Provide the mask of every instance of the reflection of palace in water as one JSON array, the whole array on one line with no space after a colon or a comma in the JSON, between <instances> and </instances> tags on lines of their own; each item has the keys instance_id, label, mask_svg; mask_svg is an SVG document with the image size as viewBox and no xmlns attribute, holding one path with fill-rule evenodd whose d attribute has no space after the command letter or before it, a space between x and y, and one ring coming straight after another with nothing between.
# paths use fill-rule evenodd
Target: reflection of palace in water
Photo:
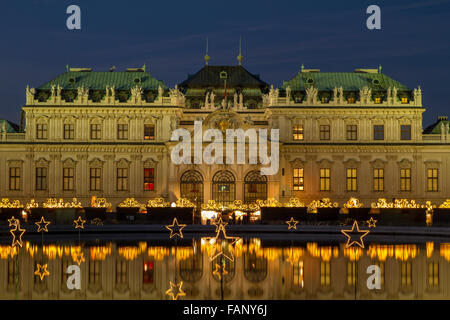
<instances>
[{"instance_id":1,"label":"reflection of palace in water","mask_svg":"<svg viewBox=\"0 0 450 320\"><path fill-rule=\"evenodd\" d=\"M0 245L0 299L169 299L165 294L170 282L183 282L182 290L187 294L181 299L221 299L222 294L225 299L355 299L355 291L357 299L450 299L450 244L427 243L423 245L408 244L396 245L368 245L365 249L357 248L346 249L344 244L327 246L310 243L302 246L284 247L262 247L260 240L254 239L246 241L239 240L233 252L234 261L224 259L226 272L222 274L215 272L217 260L209 261L209 247L202 241L194 242L192 246L165 247L161 246L151 246L144 242L134 245L124 246L110 243L96 246L47 245L41 246L27 243L20 249ZM69 290L66 285L67 277L65 270L69 265L76 264L76 259L81 264L81 290ZM381 290L368 290L366 284L368 276L365 269L372 264L379 265L381 272ZM50 274L42 281L34 273L37 263L47 263Z\"/></svg>"}]
</instances>

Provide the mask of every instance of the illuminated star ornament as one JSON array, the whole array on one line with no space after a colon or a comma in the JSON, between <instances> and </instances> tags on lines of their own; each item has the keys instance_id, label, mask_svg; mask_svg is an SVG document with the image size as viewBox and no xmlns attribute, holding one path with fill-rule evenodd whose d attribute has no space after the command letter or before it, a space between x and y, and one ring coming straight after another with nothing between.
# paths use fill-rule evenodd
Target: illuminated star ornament
<instances>
[{"instance_id":1,"label":"illuminated star ornament","mask_svg":"<svg viewBox=\"0 0 450 320\"><path fill-rule=\"evenodd\" d=\"M22 237L25 232L25 229L21 229L20 226L20 222L16 222L18 223L15 226L15 228L11 229L10 232L11 233L13 237L12 242L12 247L18 246L22 247L23 243L22 241Z\"/></svg>"},{"instance_id":2,"label":"illuminated star ornament","mask_svg":"<svg viewBox=\"0 0 450 320\"><path fill-rule=\"evenodd\" d=\"M78 266L80 266L82 262L85 262L85 260L83 252L79 251L80 252L73 253L72 256L73 261L77 263Z\"/></svg>"},{"instance_id":3,"label":"illuminated star ornament","mask_svg":"<svg viewBox=\"0 0 450 320\"><path fill-rule=\"evenodd\" d=\"M180 283L176 284L170 281L170 288L164 293L167 295L172 297L172 300L177 300L179 296L185 296L186 294L182 289L183 282L181 281Z\"/></svg>"},{"instance_id":4,"label":"illuminated star ornament","mask_svg":"<svg viewBox=\"0 0 450 320\"><path fill-rule=\"evenodd\" d=\"M80 229L84 229L84 225L86 222L86 220L82 220L81 216L79 216L77 220L74 220L75 225L75 229L82 228Z\"/></svg>"},{"instance_id":5,"label":"illuminated star ornament","mask_svg":"<svg viewBox=\"0 0 450 320\"><path fill-rule=\"evenodd\" d=\"M220 280L223 278L221 277L228 274L228 272L225 267L226 266L221 267L220 265L216 263L215 266L215 270L213 271L213 275L216 275L219 279Z\"/></svg>"},{"instance_id":6,"label":"illuminated star ornament","mask_svg":"<svg viewBox=\"0 0 450 320\"><path fill-rule=\"evenodd\" d=\"M186 227L186 224L178 224L177 218L174 218L173 221L172 225L168 225L164 227L169 230L170 230L170 238L175 237L173 236L178 236L181 238L183 238L182 229Z\"/></svg>"},{"instance_id":7,"label":"illuminated star ornament","mask_svg":"<svg viewBox=\"0 0 450 320\"><path fill-rule=\"evenodd\" d=\"M47 227L50 223L50 221L45 221L44 217L42 216L40 221L35 223L38 227L38 228L37 232L48 232L48 228Z\"/></svg>"},{"instance_id":8,"label":"illuminated star ornament","mask_svg":"<svg viewBox=\"0 0 450 320\"><path fill-rule=\"evenodd\" d=\"M295 218L291 217L292 218L288 221L285 222L288 224L288 230L292 229L296 230L297 229L296 225L300 222L293 219Z\"/></svg>"},{"instance_id":9,"label":"illuminated star ornament","mask_svg":"<svg viewBox=\"0 0 450 320\"><path fill-rule=\"evenodd\" d=\"M47 269L47 264L43 265L37 264L37 269L34 273L34 275L39 275L41 282L45 276L49 276L50 274L48 270Z\"/></svg>"},{"instance_id":10,"label":"illuminated star ornament","mask_svg":"<svg viewBox=\"0 0 450 320\"><path fill-rule=\"evenodd\" d=\"M368 225L368 227L376 227L377 220L374 220L372 216L370 219L366 221Z\"/></svg>"},{"instance_id":11,"label":"illuminated star ornament","mask_svg":"<svg viewBox=\"0 0 450 320\"><path fill-rule=\"evenodd\" d=\"M360 230L357 221L355 220L354 222L351 230L341 230L341 231L348 239L346 244L346 248L352 247L355 244L359 245L362 249L364 246L363 238L371 231L367 230ZM357 234L357 236L358 240L355 240L355 234ZM356 232L355 230L356 227Z\"/></svg>"},{"instance_id":12,"label":"illuminated star ornament","mask_svg":"<svg viewBox=\"0 0 450 320\"><path fill-rule=\"evenodd\" d=\"M11 226L15 227L16 225L20 223L18 219L17 219L13 216L9 219L8 220L10 228Z\"/></svg>"},{"instance_id":13,"label":"illuminated star ornament","mask_svg":"<svg viewBox=\"0 0 450 320\"><path fill-rule=\"evenodd\" d=\"M234 249L234 246L239 239L241 238L237 237L226 236L225 223L224 224L220 218L219 221L216 225L216 236L211 238L206 238L212 248L211 256L210 257L210 261L212 261L218 257L218 256L222 256L230 260L230 261L234 261L234 256L231 250L230 251L224 250L224 247L231 247L231 249ZM222 241L225 241L225 244L229 244L226 246L222 246Z\"/></svg>"},{"instance_id":14,"label":"illuminated star ornament","mask_svg":"<svg viewBox=\"0 0 450 320\"><path fill-rule=\"evenodd\" d=\"M218 232L221 228L225 228L226 225L228 225L228 223L223 222L222 217L218 217L220 218L218 219L212 223L212 224L216 226L216 228L215 232Z\"/></svg>"}]
</instances>

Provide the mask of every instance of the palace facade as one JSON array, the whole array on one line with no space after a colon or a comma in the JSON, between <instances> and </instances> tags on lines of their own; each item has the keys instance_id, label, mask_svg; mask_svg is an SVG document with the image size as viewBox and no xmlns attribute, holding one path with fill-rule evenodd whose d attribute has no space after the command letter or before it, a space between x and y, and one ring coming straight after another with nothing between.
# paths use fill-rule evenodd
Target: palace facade
<instances>
[{"instance_id":1,"label":"palace facade","mask_svg":"<svg viewBox=\"0 0 450 320\"><path fill-rule=\"evenodd\" d=\"M22 107L20 126L1 119L0 130L0 195L26 203L32 198L39 202L51 197L71 199L75 197L85 205L90 203L91 196L106 197L114 206L129 196L143 201L160 196L171 202L183 196L200 205L212 199L225 205L239 199L247 203L260 199L273 198L285 202L294 196L306 201L328 198L342 204L352 197L356 197L367 206L379 198L404 198L442 203L450 194L450 137L448 117L441 117L427 129L422 129L422 95L420 87L411 89L375 69L357 69L352 72L322 72L317 69L301 69L295 77L276 88L245 69L240 60L237 66L205 66L171 89L142 68L130 68L122 72L101 72L86 68L67 68L66 72L36 88L26 88L26 104ZM171 160L171 151L178 142L171 140L171 133L178 128L185 128L192 132L195 120L202 121L203 129L279 129L280 140L279 169L275 175L265 176L260 174L261 164L193 164L174 164Z\"/></svg>"}]
</instances>

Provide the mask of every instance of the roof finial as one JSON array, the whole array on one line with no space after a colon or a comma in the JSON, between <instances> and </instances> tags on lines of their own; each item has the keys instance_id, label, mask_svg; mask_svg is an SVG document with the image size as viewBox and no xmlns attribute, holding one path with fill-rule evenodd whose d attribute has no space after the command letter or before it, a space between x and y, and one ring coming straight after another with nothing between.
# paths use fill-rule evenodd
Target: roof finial
<instances>
[{"instance_id":1,"label":"roof finial","mask_svg":"<svg viewBox=\"0 0 450 320\"><path fill-rule=\"evenodd\" d=\"M206 55L204 56L205 64L206 65L208 65L208 63L210 59L209 55L208 54L208 38L207 36L206 43Z\"/></svg>"},{"instance_id":2,"label":"roof finial","mask_svg":"<svg viewBox=\"0 0 450 320\"><path fill-rule=\"evenodd\" d=\"M66 72L69 72L70 68L69 70L69 66L70 65L66 64Z\"/></svg>"},{"instance_id":3,"label":"roof finial","mask_svg":"<svg viewBox=\"0 0 450 320\"><path fill-rule=\"evenodd\" d=\"M242 64L243 57L241 53L241 43L242 37L240 37L239 46L239 56L238 54L237 58L239 65L243 65Z\"/></svg>"},{"instance_id":4,"label":"roof finial","mask_svg":"<svg viewBox=\"0 0 450 320\"><path fill-rule=\"evenodd\" d=\"M146 70L146 65L145 62L142 68L145 73Z\"/></svg>"},{"instance_id":5,"label":"roof finial","mask_svg":"<svg viewBox=\"0 0 450 320\"><path fill-rule=\"evenodd\" d=\"M381 73L382 69L382 66L380 65L379 64L378 73Z\"/></svg>"},{"instance_id":6,"label":"roof finial","mask_svg":"<svg viewBox=\"0 0 450 320\"><path fill-rule=\"evenodd\" d=\"M302 73L304 69L304 65L302 63L301 67L301 71Z\"/></svg>"}]
</instances>

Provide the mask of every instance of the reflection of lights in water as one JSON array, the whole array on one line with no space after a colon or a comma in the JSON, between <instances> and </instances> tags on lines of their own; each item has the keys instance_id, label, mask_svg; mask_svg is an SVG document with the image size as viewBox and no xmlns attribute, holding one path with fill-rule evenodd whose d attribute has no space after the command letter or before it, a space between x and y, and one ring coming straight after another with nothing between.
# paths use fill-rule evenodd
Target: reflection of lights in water
<instances>
[{"instance_id":1,"label":"reflection of lights in water","mask_svg":"<svg viewBox=\"0 0 450 320\"><path fill-rule=\"evenodd\" d=\"M427 242L426 245L427 258L431 258L433 254L434 248L434 242Z\"/></svg>"}]
</instances>

